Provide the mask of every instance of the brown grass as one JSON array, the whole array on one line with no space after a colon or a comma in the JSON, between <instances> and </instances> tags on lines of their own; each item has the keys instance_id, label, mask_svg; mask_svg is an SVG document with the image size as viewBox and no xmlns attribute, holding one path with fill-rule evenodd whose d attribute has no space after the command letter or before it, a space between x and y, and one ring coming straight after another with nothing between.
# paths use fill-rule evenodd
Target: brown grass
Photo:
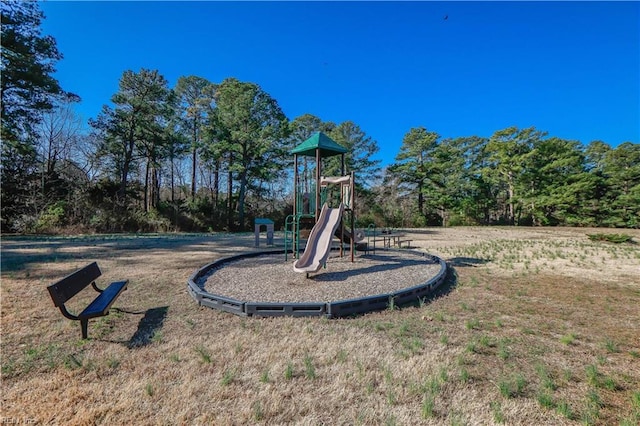
<instances>
[{"instance_id":1,"label":"brown grass","mask_svg":"<svg viewBox=\"0 0 640 426\"><path fill-rule=\"evenodd\" d=\"M369 314L351 319L243 318L197 306L186 291L186 278L197 268L219 257L252 249L251 235L53 238L29 239L3 238L1 288L2 420L62 424L456 424L638 424L640 417L640 246L589 242L587 235L601 230L569 229L453 228L415 231L412 243L448 260L456 272L441 295L420 306ZM88 341L81 341L79 324L63 318L50 299L45 286L94 259L104 271L102 283L129 277L129 289L122 294L109 316L90 321ZM93 296L89 291L79 297L76 308ZM640 231L625 231L639 241Z\"/></svg>"}]
</instances>

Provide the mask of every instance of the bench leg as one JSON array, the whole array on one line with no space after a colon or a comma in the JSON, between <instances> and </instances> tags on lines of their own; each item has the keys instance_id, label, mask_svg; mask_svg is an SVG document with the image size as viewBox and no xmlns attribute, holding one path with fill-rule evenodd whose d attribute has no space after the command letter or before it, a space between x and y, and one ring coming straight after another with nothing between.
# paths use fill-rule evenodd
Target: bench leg
<instances>
[{"instance_id":1,"label":"bench leg","mask_svg":"<svg viewBox=\"0 0 640 426\"><path fill-rule=\"evenodd\" d=\"M88 319L81 319L80 321L81 325L82 337L84 339L88 339Z\"/></svg>"}]
</instances>

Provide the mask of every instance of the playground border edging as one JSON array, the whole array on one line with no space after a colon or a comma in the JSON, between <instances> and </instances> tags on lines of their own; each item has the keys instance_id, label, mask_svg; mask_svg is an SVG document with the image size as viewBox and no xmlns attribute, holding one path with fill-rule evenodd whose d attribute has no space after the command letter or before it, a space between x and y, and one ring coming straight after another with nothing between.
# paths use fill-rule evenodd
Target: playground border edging
<instances>
[{"instance_id":1,"label":"playground border edging","mask_svg":"<svg viewBox=\"0 0 640 426\"><path fill-rule=\"evenodd\" d=\"M398 306L421 300L426 297L443 283L446 277L447 269L446 262L436 256L426 253L412 250L386 249L384 251L396 251L428 258L440 264L440 270L436 276L423 283L406 288L395 292L351 299L326 302L273 302L243 301L207 292L197 284L198 280L209 273L212 269L220 267L229 262L243 258L257 257L263 255L284 254L284 250L280 251L274 250L250 252L222 258L206 265L196 271L189 277L187 285L188 292L200 306L204 306L242 316L274 317L289 316L297 317L324 316L328 318L339 318L387 309L390 306Z\"/></svg>"}]
</instances>

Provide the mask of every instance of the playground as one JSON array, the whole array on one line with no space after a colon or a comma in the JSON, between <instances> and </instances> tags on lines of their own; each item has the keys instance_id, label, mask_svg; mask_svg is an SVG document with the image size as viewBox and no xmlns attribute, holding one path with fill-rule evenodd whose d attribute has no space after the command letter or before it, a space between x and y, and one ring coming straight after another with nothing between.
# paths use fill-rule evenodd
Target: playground
<instances>
[{"instance_id":1,"label":"playground","mask_svg":"<svg viewBox=\"0 0 640 426\"><path fill-rule=\"evenodd\" d=\"M360 256L354 264L348 257L335 256L329 259L327 269L313 279L307 279L304 274L296 273L291 266L291 262L284 262L282 253L253 257L243 258L210 272L208 276L203 277L202 286L208 291L241 300L265 301L274 303L283 302L301 303L315 301L356 299L391 293L426 282L437 276L442 269L440 263L430 258L397 251L390 252L378 250L377 255Z\"/></svg>"},{"instance_id":2,"label":"playground","mask_svg":"<svg viewBox=\"0 0 640 426\"><path fill-rule=\"evenodd\" d=\"M346 149L321 132L317 132L292 150L294 157L293 213L286 218L284 233L284 250L279 255L268 251L248 253L215 261L198 269L188 280L188 291L199 305L244 316L324 316L331 318L367 313L397 305L423 302L445 281L447 266L442 260L423 251L390 251L391 241L388 233L378 232L374 224L369 225L366 230L355 230L355 172L345 175L345 159ZM261 228L266 227L266 244L273 247L273 222L265 218L256 218L255 223L255 247L259 246ZM327 177L322 175L323 159L340 155L341 176ZM298 156L312 157L315 161L311 167L307 161L300 171ZM308 230L306 240L302 237L305 226ZM294 259L292 267L287 262L290 258ZM400 240L394 240L396 246L400 246Z\"/></svg>"}]
</instances>

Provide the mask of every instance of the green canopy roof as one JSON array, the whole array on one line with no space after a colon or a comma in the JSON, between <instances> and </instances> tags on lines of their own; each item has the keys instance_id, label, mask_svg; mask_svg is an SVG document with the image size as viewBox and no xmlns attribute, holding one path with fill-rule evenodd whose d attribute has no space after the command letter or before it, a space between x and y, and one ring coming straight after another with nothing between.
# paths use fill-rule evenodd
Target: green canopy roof
<instances>
[{"instance_id":1,"label":"green canopy roof","mask_svg":"<svg viewBox=\"0 0 640 426\"><path fill-rule=\"evenodd\" d=\"M322 132L317 132L305 141L291 151L291 153L306 156L316 156L316 149L320 149L320 157L323 158L346 153L348 150L334 141Z\"/></svg>"}]
</instances>

